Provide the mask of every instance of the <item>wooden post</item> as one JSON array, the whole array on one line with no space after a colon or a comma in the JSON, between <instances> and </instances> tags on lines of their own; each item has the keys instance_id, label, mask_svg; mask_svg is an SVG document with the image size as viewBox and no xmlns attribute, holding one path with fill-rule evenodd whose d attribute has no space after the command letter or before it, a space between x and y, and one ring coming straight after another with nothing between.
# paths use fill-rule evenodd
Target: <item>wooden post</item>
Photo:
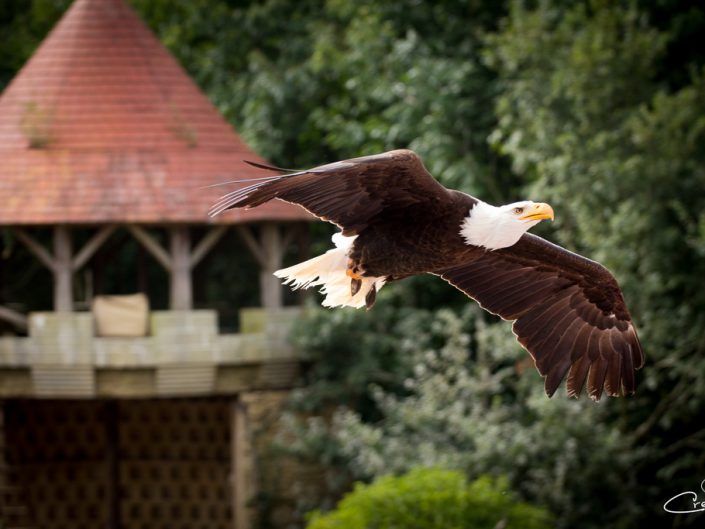
<instances>
[{"instance_id":1,"label":"wooden post","mask_svg":"<svg viewBox=\"0 0 705 529\"><path fill-rule=\"evenodd\" d=\"M28 326L28 319L26 315L16 311L8 307L0 306L0 320L6 321L12 325L16 328L22 331L26 331Z\"/></svg>"},{"instance_id":2,"label":"wooden post","mask_svg":"<svg viewBox=\"0 0 705 529\"><path fill-rule=\"evenodd\" d=\"M73 307L73 265L71 235L69 229L63 225L54 226L54 235L53 239L54 253L53 265L54 283L54 310L58 312L72 311Z\"/></svg>"},{"instance_id":3,"label":"wooden post","mask_svg":"<svg viewBox=\"0 0 705 529\"><path fill-rule=\"evenodd\" d=\"M279 279L272 274L276 271L281 268L282 264L284 250L279 230L277 225L272 223L267 223L262 226L261 231L261 244L263 256L265 260L260 272L261 301L264 308L269 310L281 308L283 304L282 295L282 287Z\"/></svg>"},{"instance_id":4,"label":"wooden post","mask_svg":"<svg viewBox=\"0 0 705 529\"><path fill-rule=\"evenodd\" d=\"M259 241L254 235L250 228L246 226L239 226L238 231L260 266L260 293L262 306L266 309L278 309L283 306L281 281L272 274L281 268L285 250L295 233L296 229L290 228L282 238L279 225L272 223L266 223L261 226Z\"/></svg>"},{"instance_id":5,"label":"wooden post","mask_svg":"<svg viewBox=\"0 0 705 529\"><path fill-rule=\"evenodd\" d=\"M100 228L73 258L72 265L74 272L79 271L93 256L115 231L118 227L114 225L107 225Z\"/></svg>"},{"instance_id":6,"label":"wooden post","mask_svg":"<svg viewBox=\"0 0 705 529\"><path fill-rule=\"evenodd\" d=\"M128 225L127 229L135 238L170 274L170 310L192 310L193 300L191 271L215 245L227 230L225 226L214 227L192 250L189 226L173 226L169 228L170 240L170 249L168 253L156 239L151 236L148 232L138 225Z\"/></svg>"},{"instance_id":7,"label":"wooden post","mask_svg":"<svg viewBox=\"0 0 705 529\"><path fill-rule=\"evenodd\" d=\"M54 311L73 311L73 273L82 268L105 242L115 230L115 226L103 226L80 250L74 258L70 229L64 225L58 225L54 227L53 240L53 255L44 248L40 243L24 230L16 227L14 231L18 239L51 271L54 281Z\"/></svg>"},{"instance_id":8,"label":"wooden post","mask_svg":"<svg viewBox=\"0 0 705 529\"><path fill-rule=\"evenodd\" d=\"M144 248L169 272L171 272L172 264L172 259L168 252L165 251L157 240L152 237L148 232L138 225L127 225L127 229Z\"/></svg>"},{"instance_id":9,"label":"wooden post","mask_svg":"<svg viewBox=\"0 0 705 529\"><path fill-rule=\"evenodd\" d=\"M249 476L250 455L247 416L247 410L245 405L239 398L233 401L231 409L231 465L233 525L234 529L250 529L250 518L247 505L250 493L248 486Z\"/></svg>"},{"instance_id":10,"label":"wooden post","mask_svg":"<svg viewBox=\"0 0 705 529\"><path fill-rule=\"evenodd\" d=\"M190 237L188 226L175 226L170 229L171 241L171 273L170 310L192 310L192 305L191 258Z\"/></svg>"}]
</instances>

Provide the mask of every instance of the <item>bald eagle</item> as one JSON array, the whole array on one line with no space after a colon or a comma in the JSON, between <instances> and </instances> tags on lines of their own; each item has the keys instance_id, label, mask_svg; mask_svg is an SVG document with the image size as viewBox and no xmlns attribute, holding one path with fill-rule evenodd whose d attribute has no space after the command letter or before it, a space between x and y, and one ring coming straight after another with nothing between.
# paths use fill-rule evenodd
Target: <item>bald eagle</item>
<instances>
[{"instance_id":1,"label":"bald eagle","mask_svg":"<svg viewBox=\"0 0 705 529\"><path fill-rule=\"evenodd\" d=\"M598 401L604 391L611 396L621 396L635 391L635 369L642 367L644 359L638 336L615 277L602 265L526 232L543 219L553 219L554 213L549 204L524 201L496 207L464 193L445 188L428 173L418 156L411 150L396 150L380 154L345 160L297 172L253 164L280 173L224 195L211 209L212 216L231 208L253 208L275 198L300 205L319 218L335 224L342 230L333 236L334 248L322 255L274 273L294 288L321 287L325 306L373 307L378 291L387 283L425 272L437 275L479 303L486 310L512 322L517 341L530 353L540 374L545 378L545 391L550 398L567 374L567 395L578 397L586 383L589 396Z\"/></svg>"}]
</instances>

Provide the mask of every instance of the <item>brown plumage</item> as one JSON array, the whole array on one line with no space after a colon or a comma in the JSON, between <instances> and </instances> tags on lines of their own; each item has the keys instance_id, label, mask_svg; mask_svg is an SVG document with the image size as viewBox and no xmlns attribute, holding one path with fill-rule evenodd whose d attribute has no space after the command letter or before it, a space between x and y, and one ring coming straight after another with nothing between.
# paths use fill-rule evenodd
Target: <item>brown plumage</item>
<instances>
[{"instance_id":1,"label":"brown plumage","mask_svg":"<svg viewBox=\"0 0 705 529\"><path fill-rule=\"evenodd\" d=\"M351 306L373 305L378 290L384 283L420 273L431 273L439 276L480 303L483 308L507 320L513 320L513 330L519 342L532 356L540 374L545 377L545 391L551 397L567 374L567 391L570 396L578 396L586 383L589 396L597 401L604 392L615 397L635 391L634 371L643 365L644 357L635 329L616 280L602 265L557 246L539 237L525 233L513 245L492 249L469 243L460 232L461 223L480 209L478 200L466 194L445 188L429 174L416 154L407 150L398 150L265 178L226 195L211 210L212 216L231 208L254 207L276 198L301 205L316 216L339 226L344 236L357 236L346 251L347 271L354 291L345 295L355 296L365 278L371 279L363 290L364 299ZM288 274L295 285L324 284L324 289L334 290L334 285L315 280L314 258L307 277L300 279Z\"/></svg>"}]
</instances>

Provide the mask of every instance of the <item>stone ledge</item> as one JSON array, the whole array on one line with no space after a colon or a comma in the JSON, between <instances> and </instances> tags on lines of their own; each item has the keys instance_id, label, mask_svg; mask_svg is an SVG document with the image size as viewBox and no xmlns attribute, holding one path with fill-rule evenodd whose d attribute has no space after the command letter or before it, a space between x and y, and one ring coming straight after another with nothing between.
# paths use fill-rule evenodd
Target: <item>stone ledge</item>
<instances>
[{"instance_id":1,"label":"stone ledge","mask_svg":"<svg viewBox=\"0 0 705 529\"><path fill-rule=\"evenodd\" d=\"M100 337L94 335L92 313L32 313L29 317L29 337L0 337L0 367L30 367L40 365L84 366L89 365L101 368L121 368L159 366L177 363L198 364L235 364L299 358L297 354L288 342L288 335L300 312L297 307L273 312L260 309L243 309L244 333L219 335L217 331L217 313L209 310L189 311L157 311L150 314L151 335L139 337Z\"/></svg>"},{"instance_id":2,"label":"stone ledge","mask_svg":"<svg viewBox=\"0 0 705 529\"><path fill-rule=\"evenodd\" d=\"M215 311L157 312L151 314L152 335L144 337L94 337L91 313L37 313L30 315L30 337L0 337L0 397L57 397L62 398L188 396L234 393L249 390L276 389L291 387L297 379L303 357L287 341L288 334L300 313L299 309L287 309L272 313L259 309L247 309L249 333L217 335L217 317Z\"/></svg>"},{"instance_id":3,"label":"stone ledge","mask_svg":"<svg viewBox=\"0 0 705 529\"><path fill-rule=\"evenodd\" d=\"M277 362L262 362L254 364L230 365L192 365L176 364L169 366L133 368L96 368L89 366L42 365L31 368L0 368L0 398L140 398L169 397L190 397L210 395L230 395L245 391L258 391L290 388L296 385L301 369L301 363L296 360Z\"/></svg>"}]
</instances>

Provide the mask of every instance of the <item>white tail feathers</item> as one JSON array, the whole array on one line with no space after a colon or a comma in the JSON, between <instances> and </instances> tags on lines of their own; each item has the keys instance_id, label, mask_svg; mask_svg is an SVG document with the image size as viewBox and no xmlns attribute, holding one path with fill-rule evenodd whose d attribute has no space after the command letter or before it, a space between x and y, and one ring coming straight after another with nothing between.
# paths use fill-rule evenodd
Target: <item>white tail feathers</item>
<instances>
[{"instance_id":1,"label":"white tail feathers","mask_svg":"<svg viewBox=\"0 0 705 529\"><path fill-rule=\"evenodd\" d=\"M379 277L363 277L361 287L355 296L351 296L351 278L346 273L348 259L347 254L356 236L346 237L337 232L332 239L336 246L324 254L290 267L276 271L274 275L285 280L284 284L289 285L294 289L321 286L320 292L326 296L321 305L326 307L349 306L356 308L360 308L366 305L365 299L369 291L374 287L378 290L384 285L386 279Z\"/></svg>"}]
</instances>

